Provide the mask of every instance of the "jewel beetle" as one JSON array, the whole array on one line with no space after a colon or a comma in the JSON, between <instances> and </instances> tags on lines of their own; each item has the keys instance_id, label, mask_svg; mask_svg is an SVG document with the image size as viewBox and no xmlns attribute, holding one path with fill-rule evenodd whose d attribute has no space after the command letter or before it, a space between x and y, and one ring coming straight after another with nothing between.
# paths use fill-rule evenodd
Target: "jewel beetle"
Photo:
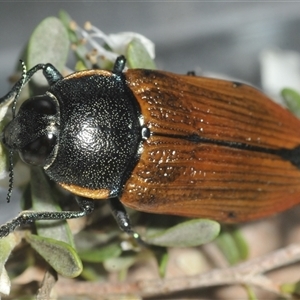
<instances>
[{"instance_id":1,"label":"jewel beetle","mask_svg":"<svg viewBox=\"0 0 300 300\"><path fill-rule=\"evenodd\" d=\"M95 200L108 200L120 228L138 238L131 228L130 221L123 205L145 212L193 217L204 217L227 223L245 222L274 214L290 208L300 202L300 121L289 112L272 101L258 90L245 84L209 78L185 75L178 75L162 71L139 69L124 70L126 61L121 55L116 61L112 71L96 70L79 71L64 78L51 64L39 64L27 72L25 78L26 82L41 69L50 86L46 93L26 100L21 106L17 114L5 128L2 134L3 143L12 151L18 151L22 159L29 164L41 167L51 179L76 196L80 210L57 212L23 212L13 220L0 227L0 237L7 235L18 226L40 219L64 219L81 217L93 211ZM0 99L0 103L4 103L17 94L21 84L21 79L7 95Z\"/></svg>"}]
</instances>

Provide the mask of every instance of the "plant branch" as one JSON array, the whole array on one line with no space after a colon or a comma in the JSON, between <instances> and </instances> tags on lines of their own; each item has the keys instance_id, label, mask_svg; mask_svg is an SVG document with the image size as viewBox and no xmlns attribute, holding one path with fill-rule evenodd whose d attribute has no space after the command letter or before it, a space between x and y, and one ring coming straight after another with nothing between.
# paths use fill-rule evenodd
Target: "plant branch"
<instances>
[{"instance_id":1,"label":"plant branch","mask_svg":"<svg viewBox=\"0 0 300 300\"><path fill-rule=\"evenodd\" d=\"M281 294L280 288L279 284L275 284L265 276L263 274L277 268L291 264L300 260L300 244L293 244L285 248L275 251L264 256L249 260L236 266L220 269L215 269L209 272L193 276L189 276L177 278L150 280L120 283L101 283L80 282L60 279L55 286L55 291L59 296L74 295L89 295L93 296L97 295L130 294L137 294L141 296L152 296L164 294L169 294L185 290L216 286L220 285L237 284L247 284L261 288L277 294Z\"/></svg>"},{"instance_id":2,"label":"plant branch","mask_svg":"<svg viewBox=\"0 0 300 300\"><path fill-rule=\"evenodd\" d=\"M51 292L54 286L57 281L57 275L56 273L52 268L45 273L43 281L37 295L36 299L38 300L51 299Z\"/></svg>"}]
</instances>

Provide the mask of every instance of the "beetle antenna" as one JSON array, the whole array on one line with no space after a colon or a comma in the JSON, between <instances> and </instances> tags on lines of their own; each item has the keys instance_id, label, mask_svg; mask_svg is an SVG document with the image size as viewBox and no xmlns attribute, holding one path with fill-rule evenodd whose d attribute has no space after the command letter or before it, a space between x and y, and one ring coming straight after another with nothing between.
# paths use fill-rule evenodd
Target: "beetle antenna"
<instances>
[{"instance_id":1,"label":"beetle antenna","mask_svg":"<svg viewBox=\"0 0 300 300\"><path fill-rule=\"evenodd\" d=\"M16 112L16 107L17 101L20 95L21 91L23 87L26 82L27 74L27 69L25 64L24 61L20 60L20 61L22 65L22 77L20 83L20 85L18 89L15 97L13 101L12 108L12 114L14 120ZM11 148L9 151L9 185L6 199L7 201L7 203L9 203L11 198L13 188L14 176L13 166L14 168L13 158L14 152Z\"/></svg>"},{"instance_id":2,"label":"beetle antenna","mask_svg":"<svg viewBox=\"0 0 300 300\"><path fill-rule=\"evenodd\" d=\"M12 109L13 119L15 118L15 114L17 101L20 95L21 91L23 87L26 82L27 74L27 69L24 61L20 60L22 67L22 79L21 77L20 85L17 92L13 102Z\"/></svg>"},{"instance_id":3,"label":"beetle antenna","mask_svg":"<svg viewBox=\"0 0 300 300\"><path fill-rule=\"evenodd\" d=\"M6 199L7 201L7 203L9 203L11 198L13 187L14 176L13 167L13 154L14 154L13 150L9 150L9 185Z\"/></svg>"}]
</instances>

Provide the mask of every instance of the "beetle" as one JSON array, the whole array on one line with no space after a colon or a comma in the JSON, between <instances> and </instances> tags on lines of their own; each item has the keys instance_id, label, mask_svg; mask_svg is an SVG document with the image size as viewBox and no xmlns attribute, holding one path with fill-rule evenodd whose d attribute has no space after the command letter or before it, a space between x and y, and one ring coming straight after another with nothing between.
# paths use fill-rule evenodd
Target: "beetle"
<instances>
[{"instance_id":1,"label":"beetle","mask_svg":"<svg viewBox=\"0 0 300 300\"><path fill-rule=\"evenodd\" d=\"M139 239L138 235L132 230L129 218L123 205L144 212L208 218L227 223L238 223L265 217L288 209L300 202L300 121L289 112L252 87L241 83L187 75L178 75L162 71L139 69L124 70L126 61L122 55L116 61L112 71L100 70L85 70L63 77L52 64L40 64L26 72L25 83L41 69L50 86L46 93L26 100L21 106L17 114L5 128L2 135L3 143L12 151L18 151L22 159L28 164L41 167L52 180L75 195L80 211L46 212L23 212L16 218L0 227L0 237L6 236L18 226L42 219L62 219L77 218L92 212L96 200L108 200L118 224L121 229ZM0 103L4 103L15 96L21 88L21 79L7 95L0 99Z\"/></svg>"}]
</instances>

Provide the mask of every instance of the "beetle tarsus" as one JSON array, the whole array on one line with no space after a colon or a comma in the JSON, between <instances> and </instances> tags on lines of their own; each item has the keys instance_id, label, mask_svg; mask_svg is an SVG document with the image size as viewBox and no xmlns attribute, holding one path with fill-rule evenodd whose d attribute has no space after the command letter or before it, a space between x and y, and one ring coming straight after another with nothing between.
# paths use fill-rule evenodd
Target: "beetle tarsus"
<instances>
[{"instance_id":1,"label":"beetle tarsus","mask_svg":"<svg viewBox=\"0 0 300 300\"><path fill-rule=\"evenodd\" d=\"M82 217L89 214L93 212L94 208L94 200L86 198L76 197L76 200L80 208L80 211L73 211L51 212L44 212L24 211L20 213L17 217L10 221L0 227L0 238L4 237L15 230L18 226L29 224L35 221L40 220L61 220L77 218Z\"/></svg>"},{"instance_id":2,"label":"beetle tarsus","mask_svg":"<svg viewBox=\"0 0 300 300\"><path fill-rule=\"evenodd\" d=\"M141 238L139 234L137 233L132 229L130 219L124 207L117 197L109 199L111 210L111 211L120 229L126 233L131 236L137 241L139 245L144 246L146 246L146 244Z\"/></svg>"},{"instance_id":3,"label":"beetle tarsus","mask_svg":"<svg viewBox=\"0 0 300 300\"><path fill-rule=\"evenodd\" d=\"M18 217L4 224L0 227L0 238L2 238L9 235L9 234L15 230L15 228L21 225L19 222L19 215Z\"/></svg>"},{"instance_id":4,"label":"beetle tarsus","mask_svg":"<svg viewBox=\"0 0 300 300\"><path fill-rule=\"evenodd\" d=\"M4 237L8 235L12 232L18 227L22 225L25 225L31 223L35 220L32 216L38 213L31 211L22 211L17 217L8 222L1 226L0 227L0 238Z\"/></svg>"}]
</instances>

